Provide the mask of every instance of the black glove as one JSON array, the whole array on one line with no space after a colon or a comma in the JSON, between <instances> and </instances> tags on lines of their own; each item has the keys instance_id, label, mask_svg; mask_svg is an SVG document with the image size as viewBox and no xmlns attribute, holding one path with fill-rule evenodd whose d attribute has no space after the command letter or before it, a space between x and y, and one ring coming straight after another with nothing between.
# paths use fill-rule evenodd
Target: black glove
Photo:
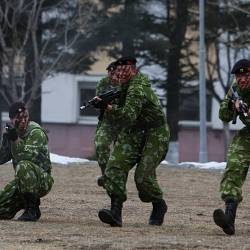
<instances>
[{"instance_id":1,"label":"black glove","mask_svg":"<svg viewBox=\"0 0 250 250\"><path fill-rule=\"evenodd\" d=\"M234 101L233 100L229 100L228 103L228 108L230 111L234 111L235 109Z\"/></svg>"},{"instance_id":2,"label":"black glove","mask_svg":"<svg viewBox=\"0 0 250 250\"><path fill-rule=\"evenodd\" d=\"M9 145L9 141L7 132L4 132L2 138L2 147L7 147Z\"/></svg>"},{"instance_id":3,"label":"black glove","mask_svg":"<svg viewBox=\"0 0 250 250\"><path fill-rule=\"evenodd\" d=\"M6 124L6 125L5 129L6 127L7 136L9 140L14 142L15 141L18 139L18 135L15 127L10 124Z\"/></svg>"},{"instance_id":4,"label":"black glove","mask_svg":"<svg viewBox=\"0 0 250 250\"><path fill-rule=\"evenodd\" d=\"M102 109L105 110L106 109L108 104L104 101L102 100L96 100L96 101L93 105L94 107L98 109Z\"/></svg>"}]
</instances>

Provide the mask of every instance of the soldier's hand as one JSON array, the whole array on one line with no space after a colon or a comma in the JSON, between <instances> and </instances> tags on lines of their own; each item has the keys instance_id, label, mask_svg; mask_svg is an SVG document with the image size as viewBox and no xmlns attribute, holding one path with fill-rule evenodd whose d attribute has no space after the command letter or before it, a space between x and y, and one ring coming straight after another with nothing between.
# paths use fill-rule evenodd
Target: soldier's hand
<instances>
[{"instance_id":1,"label":"soldier's hand","mask_svg":"<svg viewBox=\"0 0 250 250\"><path fill-rule=\"evenodd\" d=\"M98 97L95 97L95 101L96 100L93 105L95 108L100 109L106 109L106 108L108 104L104 101Z\"/></svg>"},{"instance_id":2,"label":"soldier's hand","mask_svg":"<svg viewBox=\"0 0 250 250\"><path fill-rule=\"evenodd\" d=\"M10 124L6 124L5 130L6 129L7 136L9 140L14 142L15 141L18 139L18 136L16 128Z\"/></svg>"},{"instance_id":3,"label":"soldier's hand","mask_svg":"<svg viewBox=\"0 0 250 250\"><path fill-rule=\"evenodd\" d=\"M239 99L237 99L234 103L235 108L239 113L240 111L240 109L241 103Z\"/></svg>"},{"instance_id":4,"label":"soldier's hand","mask_svg":"<svg viewBox=\"0 0 250 250\"><path fill-rule=\"evenodd\" d=\"M112 105L108 104L106 109L108 112L112 111Z\"/></svg>"}]
</instances>

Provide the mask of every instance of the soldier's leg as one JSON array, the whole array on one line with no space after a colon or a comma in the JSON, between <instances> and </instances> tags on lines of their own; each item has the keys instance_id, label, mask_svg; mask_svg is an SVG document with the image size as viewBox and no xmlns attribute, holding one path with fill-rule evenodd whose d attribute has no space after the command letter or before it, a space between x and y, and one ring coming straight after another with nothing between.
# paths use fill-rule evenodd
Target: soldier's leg
<instances>
[{"instance_id":1,"label":"soldier's leg","mask_svg":"<svg viewBox=\"0 0 250 250\"><path fill-rule=\"evenodd\" d=\"M25 221L35 221L40 218L41 214L39 207L40 203L40 197L46 195L50 190L53 184L53 178L47 173L33 163L29 161L22 161L17 164L16 170L16 179L18 186L19 193L23 195L25 202L25 210L23 214L19 219Z\"/></svg>"},{"instance_id":2,"label":"soldier's leg","mask_svg":"<svg viewBox=\"0 0 250 250\"><path fill-rule=\"evenodd\" d=\"M126 188L126 184L129 170L135 165L138 160L139 154L140 143L138 142L138 138L135 134L131 135L125 134L121 134L118 138L113 151L109 160L107 167L105 171L105 180L104 185L107 192L111 199L111 209L101 209L98 215L101 221L112 226L122 226L122 216L121 218L122 210L122 206L123 202L127 199Z\"/></svg>"},{"instance_id":3,"label":"soldier's leg","mask_svg":"<svg viewBox=\"0 0 250 250\"><path fill-rule=\"evenodd\" d=\"M126 185L128 173L131 168L137 163L140 156L141 143L142 139L141 133L137 132L130 133L122 132L118 137L113 151L109 159L107 167L105 171L105 188L109 196L114 195L118 197L124 201L127 199L126 190Z\"/></svg>"},{"instance_id":4,"label":"soldier's leg","mask_svg":"<svg viewBox=\"0 0 250 250\"><path fill-rule=\"evenodd\" d=\"M139 194L140 199L144 202L152 202L153 208L151 215L150 214L149 224L154 225L162 225L164 218L164 216L167 210L167 206L163 198L163 194L161 189L157 181L156 174L156 169L160 163L165 157L168 148L169 136L169 132L163 128L151 131L147 138L147 140L142 153L141 159L137 166L135 173L135 180L136 184Z\"/></svg>"},{"instance_id":5,"label":"soldier's leg","mask_svg":"<svg viewBox=\"0 0 250 250\"><path fill-rule=\"evenodd\" d=\"M246 178L250 161L249 152L250 145L250 141L247 136L243 136L245 129L235 136L229 148L227 158L227 163L220 185L221 198L225 201L225 212L220 209L216 209L213 215L215 223L222 228L225 233L231 235L235 233L235 228L234 224L235 222L236 212L238 204L242 201L242 187Z\"/></svg>"},{"instance_id":6,"label":"soldier's leg","mask_svg":"<svg viewBox=\"0 0 250 250\"><path fill-rule=\"evenodd\" d=\"M151 129L147 137L145 145L143 149L140 161L137 165L135 173L135 181L139 194L140 199L144 202L156 202L162 199L162 192L157 181L156 174L156 169L159 165L162 160L164 159L168 149L169 137L169 132L164 128L159 128L157 129Z\"/></svg>"},{"instance_id":7,"label":"soldier's leg","mask_svg":"<svg viewBox=\"0 0 250 250\"><path fill-rule=\"evenodd\" d=\"M111 145L114 140L114 138L116 135L114 128L112 131L112 127L104 121L97 128L94 142L95 142L96 153L98 164L101 169L102 176L98 178L97 182L99 186L103 186L104 179L103 177L106 166L110 155Z\"/></svg>"},{"instance_id":8,"label":"soldier's leg","mask_svg":"<svg viewBox=\"0 0 250 250\"><path fill-rule=\"evenodd\" d=\"M5 186L3 190L0 191L0 219L2 220L7 219L11 219L15 216L17 212L24 208L24 203L23 196L19 193L18 188L18 186L15 179Z\"/></svg>"}]
</instances>

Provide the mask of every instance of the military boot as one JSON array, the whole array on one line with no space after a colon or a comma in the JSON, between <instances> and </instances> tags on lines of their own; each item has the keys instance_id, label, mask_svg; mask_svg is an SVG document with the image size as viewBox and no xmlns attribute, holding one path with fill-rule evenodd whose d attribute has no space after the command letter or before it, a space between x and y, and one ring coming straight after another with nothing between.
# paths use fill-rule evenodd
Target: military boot
<instances>
[{"instance_id":1,"label":"military boot","mask_svg":"<svg viewBox=\"0 0 250 250\"><path fill-rule=\"evenodd\" d=\"M161 200L157 202L152 202L153 208L153 209L150 216L149 220L149 224L151 225L155 225L159 226L163 224L165 213L167 212L167 208L168 208L166 203L164 199Z\"/></svg>"},{"instance_id":2,"label":"military boot","mask_svg":"<svg viewBox=\"0 0 250 250\"><path fill-rule=\"evenodd\" d=\"M36 221L40 218L41 214L39 207L40 203L40 199L36 194L32 193L24 193L25 206L25 210L23 214L18 218L18 220L23 221Z\"/></svg>"},{"instance_id":3,"label":"military boot","mask_svg":"<svg viewBox=\"0 0 250 250\"><path fill-rule=\"evenodd\" d=\"M100 165L102 175L97 178L97 182L98 186L103 187L104 187L104 174L106 166L104 165Z\"/></svg>"},{"instance_id":4,"label":"military boot","mask_svg":"<svg viewBox=\"0 0 250 250\"><path fill-rule=\"evenodd\" d=\"M113 227L122 227L122 202L118 199L115 197L111 197L111 210L105 209L100 209L98 215L101 221Z\"/></svg>"},{"instance_id":5,"label":"military boot","mask_svg":"<svg viewBox=\"0 0 250 250\"><path fill-rule=\"evenodd\" d=\"M222 228L225 233L229 235L231 235L235 234L235 220L238 203L236 200L232 199L228 199L225 203L225 214L223 210L219 209L214 210L213 217L215 224Z\"/></svg>"}]
</instances>

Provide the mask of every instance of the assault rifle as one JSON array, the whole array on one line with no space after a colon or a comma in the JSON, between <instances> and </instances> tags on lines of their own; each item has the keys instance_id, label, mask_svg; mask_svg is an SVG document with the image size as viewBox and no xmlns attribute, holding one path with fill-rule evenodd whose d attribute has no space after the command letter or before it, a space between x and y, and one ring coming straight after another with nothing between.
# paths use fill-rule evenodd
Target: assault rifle
<instances>
[{"instance_id":1,"label":"assault rifle","mask_svg":"<svg viewBox=\"0 0 250 250\"><path fill-rule=\"evenodd\" d=\"M80 109L83 110L91 106L95 108L97 108L101 109L101 107L104 106L100 104L108 104L112 102L115 99L120 97L121 91L116 89L114 89L103 93L98 96L100 99L100 100L95 97L91 99L86 103L82 106L81 105Z\"/></svg>"},{"instance_id":2,"label":"assault rifle","mask_svg":"<svg viewBox=\"0 0 250 250\"><path fill-rule=\"evenodd\" d=\"M242 98L241 98L236 90L235 91L231 85L230 89L232 94L231 98L234 102L238 100L239 100L239 113L235 108L234 110L232 124L236 124L237 118L237 117L239 114L243 114L245 118L246 117L248 116L248 105L244 102L243 102Z\"/></svg>"}]
</instances>

